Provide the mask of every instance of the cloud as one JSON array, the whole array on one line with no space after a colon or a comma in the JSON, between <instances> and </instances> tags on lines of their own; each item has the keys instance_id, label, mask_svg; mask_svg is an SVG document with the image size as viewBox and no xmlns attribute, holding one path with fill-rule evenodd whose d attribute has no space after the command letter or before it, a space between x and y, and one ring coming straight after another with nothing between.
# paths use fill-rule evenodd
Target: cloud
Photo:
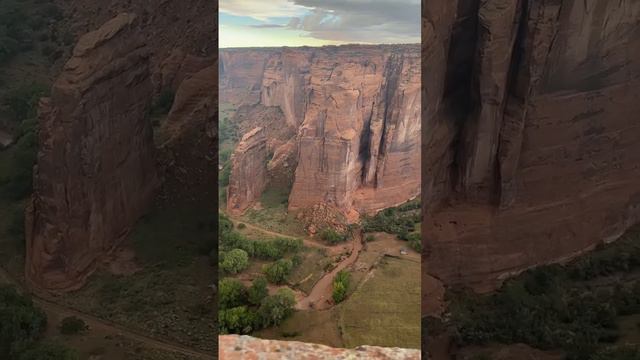
<instances>
[{"instance_id":1,"label":"cloud","mask_svg":"<svg viewBox=\"0 0 640 360\"><path fill-rule=\"evenodd\" d=\"M289 28L307 31L311 37L329 40L378 43L383 42L400 43L405 42L419 42L421 26L420 18L421 10L420 0L296 0L292 0L295 4L311 9L306 15L293 18L289 23Z\"/></svg>"},{"instance_id":2,"label":"cloud","mask_svg":"<svg viewBox=\"0 0 640 360\"><path fill-rule=\"evenodd\" d=\"M219 11L225 13L237 16L247 16L261 21L265 21L270 18L279 17L287 17L298 16L305 11L304 6L298 5L291 0L219 0Z\"/></svg>"},{"instance_id":3,"label":"cloud","mask_svg":"<svg viewBox=\"0 0 640 360\"><path fill-rule=\"evenodd\" d=\"M249 25L250 27L255 28L280 28L285 27L285 25L275 24L259 24L255 25Z\"/></svg>"},{"instance_id":4,"label":"cloud","mask_svg":"<svg viewBox=\"0 0 640 360\"><path fill-rule=\"evenodd\" d=\"M238 16L249 17L265 23L257 25L249 25L250 28L285 28L301 32L312 38L341 43L353 42L376 43L411 43L420 42L421 20L421 4L419 0L262 0L220 0L219 5L220 12ZM289 18L288 26L273 24L275 18L280 18L274 22L282 22L281 18Z\"/></svg>"}]
</instances>

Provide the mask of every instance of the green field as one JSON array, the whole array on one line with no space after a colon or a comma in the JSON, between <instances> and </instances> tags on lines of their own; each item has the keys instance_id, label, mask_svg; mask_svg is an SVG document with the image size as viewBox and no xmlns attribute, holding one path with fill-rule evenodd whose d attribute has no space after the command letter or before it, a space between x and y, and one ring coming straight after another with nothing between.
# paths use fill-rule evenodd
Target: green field
<instances>
[{"instance_id":1,"label":"green field","mask_svg":"<svg viewBox=\"0 0 640 360\"><path fill-rule=\"evenodd\" d=\"M416 262L389 257L385 257L378 265L369 278L364 281L355 292L340 307L340 323L345 347L355 347L360 345L373 344L380 346L385 346L411 348L420 348L421 342L420 318L421 314L420 277L420 264Z\"/></svg>"}]
</instances>

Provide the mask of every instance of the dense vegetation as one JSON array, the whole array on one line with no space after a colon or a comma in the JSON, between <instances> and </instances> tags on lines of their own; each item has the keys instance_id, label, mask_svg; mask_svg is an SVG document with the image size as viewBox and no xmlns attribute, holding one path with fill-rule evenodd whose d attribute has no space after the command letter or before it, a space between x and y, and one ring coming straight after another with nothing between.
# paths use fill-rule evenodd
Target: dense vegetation
<instances>
[{"instance_id":1,"label":"dense vegetation","mask_svg":"<svg viewBox=\"0 0 640 360\"><path fill-rule=\"evenodd\" d=\"M334 279L333 283L333 287L332 298L336 304L341 302L346 299L350 284L350 273L343 270L338 272L338 273Z\"/></svg>"},{"instance_id":2,"label":"dense vegetation","mask_svg":"<svg viewBox=\"0 0 640 360\"><path fill-rule=\"evenodd\" d=\"M301 239L279 238L264 240L256 240L248 239L240 233L234 229L233 223L224 214L219 214L219 245L220 243L218 258L220 268L226 271L228 266L225 262L230 254L235 251L236 255L239 253L235 250L241 250L246 253L249 258L255 258L263 260L280 260L288 254L294 254L302 249L303 243Z\"/></svg>"},{"instance_id":3,"label":"dense vegetation","mask_svg":"<svg viewBox=\"0 0 640 360\"><path fill-rule=\"evenodd\" d=\"M5 64L19 54L37 50L51 61L56 59L63 53L59 49L61 45L69 45L74 41L70 33L60 33L56 27L51 25L63 17L62 11L57 7L53 1L45 0L0 0L0 65Z\"/></svg>"},{"instance_id":4,"label":"dense vegetation","mask_svg":"<svg viewBox=\"0 0 640 360\"><path fill-rule=\"evenodd\" d=\"M260 329L281 324L286 318L292 314L295 303L295 298L292 291L285 288L279 289L276 294L268 296L267 284L264 278L255 279L248 289L238 280L224 277L219 283L219 309L218 318L220 334L234 333L241 334L247 334Z\"/></svg>"},{"instance_id":5,"label":"dense vegetation","mask_svg":"<svg viewBox=\"0 0 640 360\"><path fill-rule=\"evenodd\" d=\"M624 274L640 268L640 240L636 229L617 242L563 266L559 265L546 266L531 270L508 282L497 292L489 296L480 296L464 292L454 293L451 309L451 321L457 341L461 344L514 343L522 342L541 349L563 349L568 355L568 359L584 360L605 359L605 352L620 351L607 349L622 336L618 323L620 316L640 314L640 281L621 281ZM610 359L637 359L638 351L621 350L629 355Z\"/></svg>"},{"instance_id":6,"label":"dense vegetation","mask_svg":"<svg viewBox=\"0 0 640 360\"><path fill-rule=\"evenodd\" d=\"M419 198L408 202L400 206L383 210L373 216L365 216L362 223L364 232L384 232L396 235L399 239L408 241L410 247L419 252L422 250L421 237L419 230L419 224L421 220L421 204Z\"/></svg>"},{"instance_id":7,"label":"dense vegetation","mask_svg":"<svg viewBox=\"0 0 640 360\"><path fill-rule=\"evenodd\" d=\"M11 117L18 129L15 135L15 143L12 147L10 152L6 154L7 171L0 175L0 195L11 200L20 200L28 196L32 189L32 173L37 154L36 109L39 98L47 94L43 86L36 84L23 84L5 94L2 99L2 104Z\"/></svg>"},{"instance_id":8,"label":"dense vegetation","mask_svg":"<svg viewBox=\"0 0 640 360\"><path fill-rule=\"evenodd\" d=\"M342 233L332 228L327 227L321 230L319 234L320 238L325 241L329 243L330 245L334 245L338 243L344 242L348 240L350 236L350 232L348 231Z\"/></svg>"},{"instance_id":9,"label":"dense vegetation","mask_svg":"<svg viewBox=\"0 0 640 360\"><path fill-rule=\"evenodd\" d=\"M49 344L40 343L47 325L47 319L45 313L35 306L29 298L19 294L13 287L0 287L0 358L24 360L39 359L70 360L78 358L73 352L61 346Z\"/></svg>"}]
</instances>

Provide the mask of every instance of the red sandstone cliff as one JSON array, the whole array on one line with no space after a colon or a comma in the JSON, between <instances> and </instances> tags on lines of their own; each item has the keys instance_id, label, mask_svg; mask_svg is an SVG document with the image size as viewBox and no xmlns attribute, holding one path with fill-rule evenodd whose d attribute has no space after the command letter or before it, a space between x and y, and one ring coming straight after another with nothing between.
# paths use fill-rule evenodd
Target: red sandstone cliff
<instances>
[{"instance_id":1,"label":"red sandstone cliff","mask_svg":"<svg viewBox=\"0 0 640 360\"><path fill-rule=\"evenodd\" d=\"M424 220L425 248L424 271L449 284L465 284L482 291L492 289L505 277L532 266L569 258L602 242L614 240L627 228L640 219L640 152L636 150L640 131L640 94L640 1L568 0L515 1L511 0L423 0L423 82L423 127L423 202L427 207Z\"/></svg>"},{"instance_id":2,"label":"red sandstone cliff","mask_svg":"<svg viewBox=\"0 0 640 360\"><path fill-rule=\"evenodd\" d=\"M155 198L174 203L194 199L212 204L216 199L215 188L217 148L217 88L216 39L215 2L195 0L187 6L179 0L135 1L110 0L110 1L69 1L62 4L73 29L78 33L83 33L124 10L137 10L137 15L120 14L95 31L83 36L53 87L51 98L43 101L40 111L40 146L35 174L33 203L27 211L26 277L31 284L47 290L62 291L81 287L103 257L119 243ZM165 143L157 149L154 145L148 111L153 96L164 90L176 91L174 105L163 127L163 133L169 135Z\"/></svg>"},{"instance_id":3,"label":"red sandstone cliff","mask_svg":"<svg viewBox=\"0 0 640 360\"><path fill-rule=\"evenodd\" d=\"M149 52L137 35L136 15L121 14L96 31L82 37L53 87L51 98L41 101L39 140L40 146L34 178L34 196L27 223L27 279L41 287L53 290L63 290L80 285L96 264L96 258L112 249L135 221L146 209L158 185L155 165L152 129L145 116L152 94L149 66Z\"/></svg>"},{"instance_id":4,"label":"red sandstone cliff","mask_svg":"<svg viewBox=\"0 0 640 360\"><path fill-rule=\"evenodd\" d=\"M267 152L265 132L263 128L256 128L243 135L231 159L232 167L227 194L227 208L230 213L237 214L241 213L246 210L253 201L258 198L265 188L267 179Z\"/></svg>"},{"instance_id":5,"label":"red sandstone cliff","mask_svg":"<svg viewBox=\"0 0 640 360\"><path fill-rule=\"evenodd\" d=\"M344 211L370 212L398 204L418 195L420 187L419 163L420 59L417 45L394 45L390 46L352 46L309 48L263 49L237 49L223 50L220 55L221 101L243 104L234 120L243 128L243 123L255 121L255 116L245 115L251 112L243 109L276 109L277 117L269 124L263 125L270 140L269 149L274 156L270 161L270 173L282 162L296 169L291 172L292 190L289 199L289 208L293 210L307 208L319 203L331 204ZM236 180L242 182L255 181L255 177L236 176ZM274 133L277 129L289 129L288 133Z\"/></svg>"}]
</instances>

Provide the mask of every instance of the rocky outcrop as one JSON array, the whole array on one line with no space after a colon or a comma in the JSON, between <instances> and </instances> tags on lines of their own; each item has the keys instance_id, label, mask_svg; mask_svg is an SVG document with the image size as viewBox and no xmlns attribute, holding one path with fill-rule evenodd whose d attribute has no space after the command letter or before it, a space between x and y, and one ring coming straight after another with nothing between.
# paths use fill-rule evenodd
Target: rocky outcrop
<instances>
[{"instance_id":1,"label":"rocky outcrop","mask_svg":"<svg viewBox=\"0 0 640 360\"><path fill-rule=\"evenodd\" d=\"M423 1L423 35L426 39L423 48L423 115L425 130L423 136L423 202L427 207L424 222L426 271L447 284L464 284L481 291L493 289L502 279L532 266L569 259L601 242L614 240L640 218L640 157L635 140L640 136L640 123L636 120L640 105L637 89L640 84L640 3L636 1L578 0L545 1L469 0L449 1Z\"/></svg>"},{"instance_id":2,"label":"rocky outcrop","mask_svg":"<svg viewBox=\"0 0 640 360\"><path fill-rule=\"evenodd\" d=\"M350 45L337 47L273 49L269 50L239 49L221 51L221 100L237 97L239 88L244 90L244 104L258 103L250 106L273 107L280 109L285 127L291 129L295 135L295 145L283 138L282 147L273 148L273 153L285 159L295 150L295 161L286 161L295 165L289 204L289 210L305 209L323 202L347 212L370 212L398 204L418 195L420 187L419 163L420 59L417 45L365 46ZM234 64L233 59L243 59ZM259 100L255 99L259 88ZM273 164L279 163L275 157ZM249 178L240 181L253 181Z\"/></svg>"},{"instance_id":3,"label":"rocky outcrop","mask_svg":"<svg viewBox=\"0 0 640 360\"><path fill-rule=\"evenodd\" d=\"M231 174L229 180L229 185L227 191L227 210L233 214L241 214L260 197L265 188L267 180L267 141L263 128L255 128L244 135L235 150L231 158Z\"/></svg>"},{"instance_id":4,"label":"rocky outcrop","mask_svg":"<svg viewBox=\"0 0 640 360\"><path fill-rule=\"evenodd\" d=\"M153 90L150 78L149 50L139 36L135 15L124 13L108 22L98 30L87 34L80 39L62 73L53 86L50 98L40 102L39 139L40 147L35 171L33 201L27 215L27 244L26 279L36 287L48 290L66 290L79 287L96 266L97 260L112 250L147 208L158 185L151 125L146 116Z\"/></svg>"},{"instance_id":5,"label":"rocky outcrop","mask_svg":"<svg viewBox=\"0 0 640 360\"><path fill-rule=\"evenodd\" d=\"M163 161L163 190L160 197L171 204L187 201L201 203L207 206L211 206L217 197L215 192L216 188L210 185L217 183L217 66L210 61L210 65L194 73L185 75L185 79L179 83L171 109L159 132L165 136L164 141L159 146Z\"/></svg>"},{"instance_id":6,"label":"rocky outcrop","mask_svg":"<svg viewBox=\"0 0 640 360\"><path fill-rule=\"evenodd\" d=\"M252 359L256 358L292 360L331 359L360 359L383 360L420 360L420 350L395 348L386 348L371 346L361 346L355 349L344 349L334 348L322 345L290 341L264 340L248 336L228 335L219 336L219 358L226 360Z\"/></svg>"}]
</instances>

